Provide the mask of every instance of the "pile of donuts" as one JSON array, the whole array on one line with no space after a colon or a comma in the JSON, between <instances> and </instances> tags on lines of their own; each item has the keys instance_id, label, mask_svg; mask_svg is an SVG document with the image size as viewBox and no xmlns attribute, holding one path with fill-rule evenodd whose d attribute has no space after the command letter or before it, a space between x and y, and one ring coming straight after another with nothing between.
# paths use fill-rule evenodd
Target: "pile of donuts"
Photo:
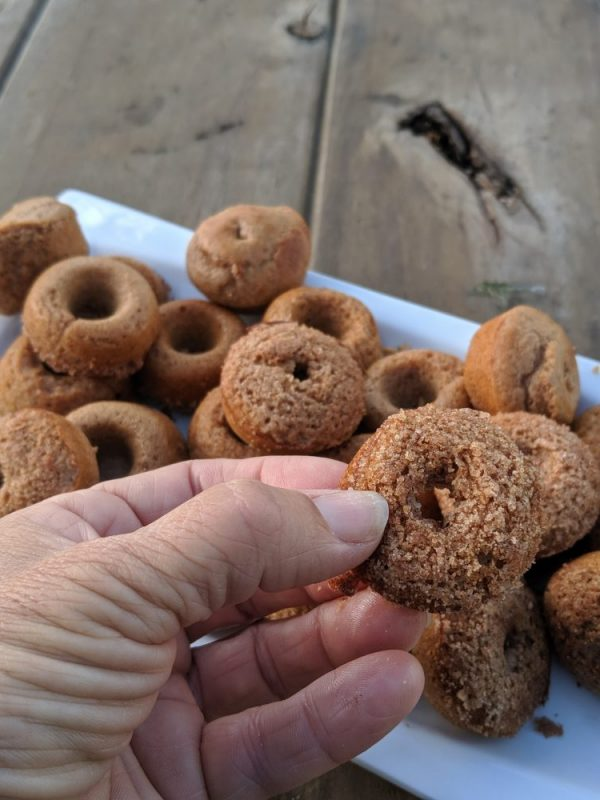
<instances>
[{"instance_id":1,"label":"pile of donuts","mask_svg":"<svg viewBox=\"0 0 600 800\"><path fill-rule=\"evenodd\" d=\"M310 258L310 233L301 215L286 207L234 206L201 222L186 251L188 277L207 299L169 300L169 286L151 267L122 255L90 255L73 210L53 198L35 198L19 203L0 218L0 313L22 313L23 330L0 360L0 516L56 494L191 458L241 458L269 454L315 454L348 462L341 487L379 491L388 501L391 515L380 545L366 562L333 582L348 595L367 585L391 601L432 613L432 620L415 650L424 667L428 700L452 723L485 736L513 736L547 695L550 671L548 631L559 657L585 687L600 693L600 532L594 529L600 515L600 405L574 417L579 400L579 378L573 347L562 327L537 309L518 306L482 325L473 337L465 362L441 351L383 349L372 313L360 300L329 289L302 286ZM192 414L186 443L172 416L179 412Z\"/></svg>"}]
</instances>

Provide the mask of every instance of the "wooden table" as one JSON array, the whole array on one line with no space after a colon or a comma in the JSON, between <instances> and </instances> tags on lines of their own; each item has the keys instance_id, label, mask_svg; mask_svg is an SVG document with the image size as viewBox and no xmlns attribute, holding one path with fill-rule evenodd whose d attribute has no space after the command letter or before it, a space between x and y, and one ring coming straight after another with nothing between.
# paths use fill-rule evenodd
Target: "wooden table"
<instances>
[{"instance_id":1,"label":"wooden table","mask_svg":"<svg viewBox=\"0 0 600 800\"><path fill-rule=\"evenodd\" d=\"M516 302L527 302L548 311L567 327L581 353L600 357L600 79L600 6L597 0L452 0L319 0L0 0L0 209L23 197L76 186L189 226L226 205L241 202L292 204L310 218L314 239L314 269L479 321ZM353 766L345 766L285 797L402 798L411 797Z\"/></svg>"}]
</instances>

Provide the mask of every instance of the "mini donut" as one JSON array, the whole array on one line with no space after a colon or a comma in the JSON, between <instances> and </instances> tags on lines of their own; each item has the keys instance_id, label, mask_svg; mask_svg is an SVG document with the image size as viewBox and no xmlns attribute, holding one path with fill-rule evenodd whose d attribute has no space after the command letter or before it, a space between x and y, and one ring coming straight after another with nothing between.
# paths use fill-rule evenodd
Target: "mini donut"
<instances>
[{"instance_id":1,"label":"mini donut","mask_svg":"<svg viewBox=\"0 0 600 800\"><path fill-rule=\"evenodd\" d=\"M191 458L227 458L240 459L258 456L267 455L266 451L262 451L251 447L237 437L228 424L222 407L220 387L216 387L207 393L199 405L191 419L188 432L188 445Z\"/></svg>"},{"instance_id":2,"label":"mini donut","mask_svg":"<svg viewBox=\"0 0 600 800\"><path fill-rule=\"evenodd\" d=\"M413 652L422 664L425 674L425 696L434 708L453 724L463 729L488 737L514 736L547 696L550 676L550 655L541 610L534 594L526 586L519 586L500 597L469 611L434 616Z\"/></svg>"},{"instance_id":3,"label":"mini donut","mask_svg":"<svg viewBox=\"0 0 600 800\"><path fill-rule=\"evenodd\" d=\"M160 323L157 302L148 282L133 269L122 263L103 257L79 257L59 262L48 269L36 280L26 299L23 314L24 331L39 358L57 372L98 377L124 377L138 370L158 333Z\"/></svg>"},{"instance_id":4,"label":"mini donut","mask_svg":"<svg viewBox=\"0 0 600 800\"><path fill-rule=\"evenodd\" d=\"M595 551L582 556L565 565L551 578L544 595L544 609L551 637L556 651L560 660L573 674L579 683L595 693L600 693L600 551Z\"/></svg>"},{"instance_id":5,"label":"mini donut","mask_svg":"<svg viewBox=\"0 0 600 800\"><path fill-rule=\"evenodd\" d=\"M159 305L166 302L169 297L171 289L169 285L161 275L144 263L136 259L127 256L115 255L110 255L106 257L121 262L132 268L147 280L154 294Z\"/></svg>"},{"instance_id":6,"label":"mini donut","mask_svg":"<svg viewBox=\"0 0 600 800\"><path fill-rule=\"evenodd\" d=\"M579 397L579 377L574 348L563 328L542 311L526 306L517 306L487 322L478 329L471 341L464 367L465 386L473 407L492 413L522 411L546 415L559 422L569 424L573 420Z\"/></svg>"},{"instance_id":7,"label":"mini donut","mask_svg":"<svg viewBox=\"0 0 600 800\"><path fill-rule=\"evenodd\" d=\"M137 474L184 460L187 456L185 442L176 425L165 415L154 409L134 403L115 401L100 401L83 406L70 413L66 419L81 429L96 450L100 480L105 480Z\"/></svg>"},{"instance_id":8,"label":"mini donut","mask_svg":"<svg viewBox=\"0 0 600 800\"><path fill-rule=\"evenodd\" d=\"M98 470L94 450L80 430L62 416L43 409L25 409L0 417L0 517L57 494L89 487L98 480Z\"/></svg>"},{"instance_id":9,"label":"mini donut","mask_svg":"<svg viewBox=\"0 0 600 800\"><path fill-rule=\"evenodd\" d=\"M600 512L600 470L589 447L566 427L544 416L525 412L514 412L495 415L492 419L515 443L537 474L537 494L540 510L543 535L537 558L546 557L567 549L591 530Z\"/></svg>"},{"instance_id":10,"label":"mini donut","mask_svg":"<svg viewBox=\"0 0 600 800\"><path fill-rule=\"evenodd\" d=\"M408 607L433 612L456 611L472 607L502 593L518 581L531 563L538 549L541 535L536 507L533 502L535 479L533 471L517 447L505 433L490 422L488 415L468 409L443 409L430 405L416 409L400 411L387 419L363 446L347 468L340 485L344 489L377 491L387 500L391 514L378 549L353 572L354 582L364 581L387 599ZM336 584L344 593L352 593L352 583L346 575Z\"/></svg>"},{"instance_id":11,"label":"mini donut","mask_svg":"<svg viewBox=\"0 0 600 800\"><path fill-rule=\"evenodd\" d=\"M222 370L221 389L223 408L229 425L241 439L256 448L274 453L311 454L337 446L348 439L356 429L364 413L364 388L362 371L348 349L333 338L315 329L293 323L282 322L257 325L233 345L227 356Z\"/></svg>"},{"instance_id":12,"label":"mini donut","mask_svg":"<svg viewBox=\"0 0 600 800\"><path fill-rule=\"evenodd\" d=\"M264 322L285 321L292 321L315 328L335 338L348 347L364 371L376 360L382 356L382 348L375 320L367 307L359 300L346 294L325 288L309 287L303 286L286 291L274 299L266 310L263 318Z\"/></svg>"},{"instance_id":13,"label":"mini donut","mask_svg":"<svg viewBox=\"0 0 600 800\"><path fill-rule=\"evenodd\" d=\"M202 222L192 237L187 250L187 270L191 281L211 300L231 308L251 310L264 306L280 293L302 284L310 258L310 232L303 218L295 210L283 206L273 207L253 205L239 205L226 209Z\"/></svg>"},{"instance_id":14,"label":"mini donut","mask_svg":"<svg viewBox=\"0 0 600 800\"><path fill-rule=\"evenodd\" d=\"M348 440L337 447L326 450L318 455L329 458L343 462L348 464L370 437L371 433L357 433Z\"/></svg>"},{"instance_id":15,"label":"mini donut","mask_svg":"<svg viewBox=\"0 0 600 800\"><path fill-rule=\"evenodd\" d=\"M574 420L573 431L586 443L591 450L600 469L600 405L596 405L589 408Z\"/></svg>"},{"instance_id":16,"label":"mini donut","mask_svg":"<svg viewBox=\"0 0 600 800\"><path fill-rule=\"evenodd\" d=\"M88 246L79 226L73 209L51 197L35 197L16 204L0 218L0 314L16 314L21 310L26 295L30 287L39 274L52 264L63 259L88 253Z\"/></svg>"},{"instance_id":17,"label":"mini donut","mask_svg":"<svg viewBox=\"0 0 600 800\"><path fill-rule=\"evenodd\" d=\"M127 380L105 379L83 376L72 376L56 373L39 360L25 335L19 336L9 347L0 361L0 415L29 407L42 408L63 415L80 406L94 401L115 399L127 393Z\"/></svg>"},{"instance_id":18,"label":"mini donut","mask_svg":"<svg viewBox=\"0 0 600 800\"><path fill-rule=\"evenodd\" d=\"M367 410L365 424L368 429L374 432L385 419L402 408L414 408L430 403L443 408L462 408L471 406L464 386L462 361L451 355L430 350L415 349L399 351L384 357L372 364L367 373L365 385L365 395Z\"/></svg>"},{"instance_id":19,"label":"mini donut","mask_svg":"<svg viewBox=\"0 0 600 800\"><path fill-rule=\"evenodd\" d=\"M192 408L203 398L207 391L218 384L222 365L229 348L245 331L245 325L234 313L208 302L200 300L175 300L160 306L160 331L156 340L148 353L139 377L139 385L141 393L171 408Z\"/></svg>"}]
</instances>

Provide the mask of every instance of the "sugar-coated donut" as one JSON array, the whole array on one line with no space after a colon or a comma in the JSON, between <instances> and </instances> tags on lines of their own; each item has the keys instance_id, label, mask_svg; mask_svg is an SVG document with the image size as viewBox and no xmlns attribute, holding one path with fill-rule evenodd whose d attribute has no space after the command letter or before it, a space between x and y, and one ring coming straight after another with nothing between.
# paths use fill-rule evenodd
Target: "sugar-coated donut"
<instances>
[{"instance_id":1,"label":"sugar-coated donut","mask_svg":"<svg viewBox=\"0 0 600 800\"><path fill-rule=\"evenodd\" d=\"M382 349L376 323L369 309L359 300L343 293L325 288L301 286L287 291L275 298L266 310L263 317L264 322L291 321L315 328L335 338L348 347L363 369L367 369L374 361L382 357Z\"/></svg>"},{"instance_id":2,"label":"sugar-coated donut","mask_svg":"<svg viewBox=\"0 0 600 800\"><path fill-rule=\"evenodd\" d=\"M470 611L434 616L413 652L421 662L426 676L425 695L431 704L448 720L459 727L487 737L513 736L546 698L550 675L550 655L541 610L534 594L523 585Z\"/></svg>"},{"instance_id":3,"label":"sugar-coated donut","mask_svg":"<svg viewBox=\"0 0 600 800\"><path fill-rule=\"evenodd\" d=\"M80 406L94 401L115 399L127 395L129 382L125 379L96 378L87 376L74 376L56 373L38 359L27 338L21 335L9 346L0 361L0 415L29 407L42 408L63 415Z\"/></svg>"},{"instance_id":4,"label":"sugar-coated donut","mask_svg":"<svg viewBox=\"0 0 600 800\"><path fill-rule=\"evenodd\" d=\"M121 262L132 268L147 280L159 304L167 302L171 290L169 285L160 274L144 263L132 257L119 255L110 255L106 257Z\"/></svg>"},{"instance_id":5,"label":"sugar-coated donut","mask_svg":"<svg viewBox=\"0 0 600 800\"><path fill-rule=\"evenodd\" d=\"M240 459L258 456L267 455L266 451L253 448L241 440L232 430L226 420L221 401L221 391L218 386L208 392L195 411L191 419L188 431L188 445L191 458L227 458Z\"/></svg>"},{"instance_id":6,"label":"sugar-coated donut","mask_svg":"<svg viewBox=\"0 0 600 800\"><path fill-rule=\"evenodd\" d=\"M2 480L0 491L0 516L30 505L57 494L89 487L98 480L98 470L94 450L79 429L63 417L44 409L25 409L0 417L0 475Z\"/></svg>"},{"instance_id":7,"label":"sugar-coated donut","mask_svg":"<svg viewBox=\"0 0 600 800\"><path fill-rule=\"evenodd\" d=\"M423 349L397 351L374 362L367 372L365 386L365 396L367 408L365 423L369 430L376 430L385 419L402 408L415 408L430 403L443 408L462 408L471 406L464 386L462 361L454 356L436 351Z\"/></svg>"},{"instance_id":8,"label":"sugar-coated donut","mask_svg":"<svg viewBox=\"0 0 600 800\"><path fill-rule=\"evenodd\" d=\"M176 300L160 305L160 330L157 338L147 355L139 377L139 385L141 392L168 407L187 409L195 407L208 391L218 384L222 365L229 348L245 332L245 325L237 315L212 303L200 300Z\"/></svg>"},{"instance_id":9,"label":"sugar-coated donut","mask_svg":"<svg viewBox=\"0 0 600 800\"><path fill-rule=\"evenodd\" d=\"M589 408L576 418L573 425L573 430L588 446L591 450L600 469L600 405L596 405Z\"/></svg>"},{"instance_id":10,"label":"sugar-coated donut","mask_svg":"<svg viewBox=\"0 0 600 800\"><path fill-rule=\"evenodd\" d=\"M537 474L537 486L536 493L541 514L542 538L537 557L549 556L567 549L591 530L600 512L600 469L595 462L592 452L569 428L541 415L524 412L514 412L495 415L492 419L514 441Z\"/></svg>"},{"instance_id":11,"label":"sugar-coated donut","mask_svg":"<svg viewBox=\"0 0 600 800\"><path fill-rule=\"evenodd\" d=\"M74 256L88 254L88 245L79 227L75 213L72 208L51 197L35 197L16 204L0 218L0 314L14 314L20 311L29 288L38 275L53 263Z\"/></svg>"},{"instance_id":12,"label":"sugar-coated donut","mask_svg":"<svg viewBox=\"0 0 600 800\"><path fill-rule=\"evenodd\" d=\"M264 306L280 293L302 283L310 260L310 232L303 218L294 210L285 206L274 207L251 205L239 205L226 209L202 222L192 237L187 250L187 269L190 279L210 300L235 309L254 309Z\"/></svg>"},{"instance_id":13,"label":"sugar-coated donut","mask_svg":"<svg viewBox=\"0 0 600 800\"><path fill-rule=\"evenodd\" d=\"M466 389L474 407L494 414L500 412L525 411L546 415L560 422L569 424L573 420L579 397L579 378L574 348L563 328L542 311L526 306L517 306L487 322L478 329L471 341L465 363L464 375Z\"/></svg>"},{"instance_id":14,"label":"sugar-coated donut","mask_svg":"<svg viewBox=\"0 0 600 800\"><path fill-rule=\"evenodd\" d=\"M79 257L59 262L43 272L33 285L26 299L23 314L24 330L39 358L56 371L76 375L89 375L99 377L125 377L139 369L159 330L159 313L155 296L147 281L137 272L123 263L103 257Z\"/></svg>"},{"instance_id":15,"label":"sugar-coated donut","mask_svg":"<svg viewBox=\"0 0 600 800\"><path fill-rule=\"evenodd\" d=\"M67 419L82 430L96 450L101 480L134 475L184 460L188 456L184 440L176 425L164 414L154 409L134 403L114 401L101 401L83 406L70 413Z\"/></svg>"},{"instance_id":16,"label":"sugar-coated donut","mask_svg":"<svg viewBox=\"0 0 600 800\"><path fill-rule=\"evenodd\" d=\"M544 596L544 609L552 640L559 658L574 675L578 682L593 692L600 693L600 551L595 551L582 556L565 565L551 578Z\"/></svg>"},{"instance_id":17,"label":"sugar-coated donut","mask_svg":"<svg viewBox=\"0 0 600 800\"><path fill-rule=\"evenodd\" d=\"M388 418L363 446L348 467L340 485L345 489L378 491L387 500L391 514L380 544L368 560L354 571L355 582L364 581L389 600L413 608L434 612L455 611L474 606L502 593L517 582L530 565L538 549L541 535L536 505L533 501L535 482L533 471L515 444L485 414L469 409L443 409L429 405L413 410L403 410ZM352 581L344 575L337 584L345 593L351 593Z\"/></svg>"},{"instance_id":18,"label":"sugar-coated donut","mask_svg":"<svg viewBox=\"0 0 600 800\"><path fill-rule=\"evenodd\" d=\"M221 392L223 407L228 423L241 439L256 448L274 453L313 454L338 445L347 440L356 429L364 413L364 387L362 370L347 348L331 337L315 329L293 323L283 322L257 325L231 347L222 369Z\"/></svg>"}]
</instances>

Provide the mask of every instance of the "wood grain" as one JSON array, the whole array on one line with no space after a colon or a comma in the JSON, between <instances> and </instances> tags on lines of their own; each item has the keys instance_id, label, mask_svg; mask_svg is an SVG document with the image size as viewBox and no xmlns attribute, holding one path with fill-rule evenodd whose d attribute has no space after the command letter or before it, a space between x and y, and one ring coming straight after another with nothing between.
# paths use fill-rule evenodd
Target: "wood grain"
<instances>
[{"instance_id":1,"label":"wood grain","mask_svg":"<svg viewBox=\"0 0 600 800\"><path fill-rule=\"evenodd\" d=\"M13 63L19 52L29 29L33 25L36 14L40 5L40 0L0 0L0 87L4 84L12 69Z\"/></svg>"},{"instance_id":2,"label":"wood grain","mask_svg":"<svg viewBox=\"0 0 600 800\"><path fill-rule=\"evenodd\" d=\"M0 135L3 167L0 176L0 208L31 194L54 193L67 186L84 189L188 225L196 225L200 217L237 202L286 203L302 210L311 170L314 132L328 50L329 0L321 0L311 17L311 25L318 25L323 33L310 41L286 31L288 25L301 19L308 4L302 0L254 0L251 9L246 1L202 2L195 0L102 0L50 0L20 61L0 98Z\"/></svg>"},{"instance_id":3,"label":"wood grain","mask_svg":"<svg viewBox=\"0 0 600 800\"><path fill-rule=\"evenodd\" d=\"M600 336L598 247L600 235L600 172L597 165L600 140L600 4L586 0L520 0L440 3L435 0L385 0L372 4L341 0L313 217L317 229L316 268L420 303L481 320L514 302L528 302L549 312L567 327L580 351L600 357ZM473 141L484 149L522 188L535 214L518 201L509 209L486 192L478 193L465 173L448 162L426 139L398 126L415 109L436 100L463 122ZM498 237L488 213L495 217Z\"/></svg>"},{"instance_id":4,"label":"wood grain","mask_svg":"<svg viewBox=\"0 0 600 800\"><path fill-rule=\"evenodd\" d=\"M335 770L320 778L310 782L300 789L280 795L278 800L413 800L413 795L352 764L347 764Z\"/></svg>"}]
</instances>

